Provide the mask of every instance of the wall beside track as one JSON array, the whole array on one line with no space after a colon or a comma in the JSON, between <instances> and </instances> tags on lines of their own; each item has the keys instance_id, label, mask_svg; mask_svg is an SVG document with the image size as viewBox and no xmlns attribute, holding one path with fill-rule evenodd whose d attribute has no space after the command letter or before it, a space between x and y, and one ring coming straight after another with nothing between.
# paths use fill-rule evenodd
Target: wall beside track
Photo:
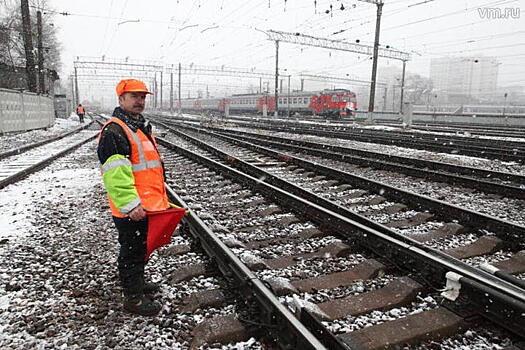
<instances>
[{"instance_id":1,"label":"wall beside track","mask_svg":"<svg viewBox=\"0 0 525 350\"><path fill-rule=\"evenodd\" d=\"M12 132L25 131L42 128L46 128L52 126L55 121L55 111L53 98L28 92L21 92L14 90L4 89L0 89L0 134Z\"/></svg>"}]
</instances>

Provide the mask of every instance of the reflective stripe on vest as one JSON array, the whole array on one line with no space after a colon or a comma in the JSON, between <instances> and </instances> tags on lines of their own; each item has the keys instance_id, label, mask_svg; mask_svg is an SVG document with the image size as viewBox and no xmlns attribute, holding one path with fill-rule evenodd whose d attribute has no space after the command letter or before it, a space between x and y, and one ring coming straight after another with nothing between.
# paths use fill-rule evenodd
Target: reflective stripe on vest
<instances>
[{"instance_id":1,"label":"reflective stripe on vest","mask_svg":"<svg viewBox=\"0 0 525 350\"><path fill-rule=\"evenodd\" d=\"M108 124L113 122L121 126L127 137L130 144L131 152L129 159L117 159L101 166L102 173L124 166L131 166L135 182L135 187L140 198L137 198L131 202L126 204L124 208L116 208L112 200L108 195L111 210L113 215L119 217L124 217L131 210L140 204L148 211L152 211L163 210L169 207L164 180L163 169L159 154L157 150L154 136L151 140L143 131L139 130L135 133L121 120L117 118L113 118L104 125L99 136L99 143L104 129Z\"/></svg>"},{"instance_id":2,"label":"reflective stripe on vest","mask_svg":"<svg viewBox=\"0 0 525 350\"><path fill-rule=\"evenodd\" d=\"M161 162L157 160L146 161L143 147L142 143L136 133L135 133L124 123L118 125L126 128L128 132L126 134L132 136L133 140L137 146L139 159L141 161L137 164L132 164L129 160L123 159L116 160L109 163L101 166L102 172L103 173L117 167L122 166L127 166L131 165L133 172L145 170L151 168L161 167ZM106 125L110 122L110 120Z\"/></svg>"}]
</instances>

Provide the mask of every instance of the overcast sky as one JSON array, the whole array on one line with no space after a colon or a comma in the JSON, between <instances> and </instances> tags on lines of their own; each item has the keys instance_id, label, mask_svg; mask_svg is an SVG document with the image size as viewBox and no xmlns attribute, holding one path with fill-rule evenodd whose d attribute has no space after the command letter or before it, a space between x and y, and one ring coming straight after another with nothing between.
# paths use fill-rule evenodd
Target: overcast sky
<instances>
[{"instance_id":1,"label":"overcast sky","mask_svg":"<svg viewBox=\"0 0 525 350\"><path fill-rule=\"evenodd\" d=\"M195 64L213 66L229 66L271 71L275 69L275 43L268 40L264 31L270 29L294 32L325 38L347 40L373 46L376 12L376 6L363 1L295 0L154 0L147 1L129 0L49 0L50 7L59 12L66 12L71 15L56 15L54 21L59 29L59 37L63 46L64 74L70 74L75 56L89 56L155 60L170 64ZM384 0L380 44L411 53L412 58L407 65L408 71L428 76L430 59L435 57L454 56L494 56L499 59L499 86L523 84L525 77L525 0ZM292 78L300 73L336 76L370 80L371 64L369 57L353 53L280 43L280 69L292 73ZM380 59L380 65L401 68L401 61ZM497 18L498 10L503 16Z\"/></svg>"}]
</instances>

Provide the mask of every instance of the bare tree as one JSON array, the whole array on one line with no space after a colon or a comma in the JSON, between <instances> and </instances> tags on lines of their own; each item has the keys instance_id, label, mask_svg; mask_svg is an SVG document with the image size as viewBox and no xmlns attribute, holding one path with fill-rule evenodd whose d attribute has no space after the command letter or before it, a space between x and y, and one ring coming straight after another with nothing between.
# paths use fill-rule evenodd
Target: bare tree
<instances>
[{"instance_id":1,"label":"bare tree","mask_svg":"<svg viewBox=\"0 0 525 350\"><path fill-rule=\"evenodd\" d=\"M27 88L27 83L23 77L25 64L26 64L22 31L22 21L20 11L20 0L4 0L0 2L0 87L13 88ZM43 49L45 57L45 68L50 79L56 78L56 72L60 70L61 66L60 45L57 39L56 30L53 21L53 10L49 8L46 0L34 0L29 2L31 15L31 18L36 18L36 12L39 8L43 12L42 21L42 35ZM36 41L37 35L36 21L32 21L31 33L32 38Z\"/></svg>"},{"instance_id":2,"label":"bare tree","mask_svg":"<svg viewBox=\"0 0 525 350\"><path fill-rule=\"evenodd\" d=\"M417 74L408 74L405 84L405 93L406 101L412 102L414 104L426 104L428 97L432 94L433 88L433 82L428 78L421 76Z\"/></svg>"}]
</instances>

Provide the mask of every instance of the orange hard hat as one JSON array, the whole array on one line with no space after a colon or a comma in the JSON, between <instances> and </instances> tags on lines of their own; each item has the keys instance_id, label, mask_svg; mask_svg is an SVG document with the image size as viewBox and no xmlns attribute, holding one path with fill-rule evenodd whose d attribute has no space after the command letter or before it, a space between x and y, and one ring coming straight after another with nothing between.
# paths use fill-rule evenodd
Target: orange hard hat
<instances>
[{"instance_id":1,"label":"orange hard hat","mask_svg":"<svg viewBox=\"0 0 525 350\"><path fill-rule=\"evenodd\" d=\"M123 93L128 92L143 92L147 94L154 94L148 90L145 83L139 80L135 79L124 79L119 82L116 87L116 92L118 96L121 96Z\"/></svg>"}]
</instances>

